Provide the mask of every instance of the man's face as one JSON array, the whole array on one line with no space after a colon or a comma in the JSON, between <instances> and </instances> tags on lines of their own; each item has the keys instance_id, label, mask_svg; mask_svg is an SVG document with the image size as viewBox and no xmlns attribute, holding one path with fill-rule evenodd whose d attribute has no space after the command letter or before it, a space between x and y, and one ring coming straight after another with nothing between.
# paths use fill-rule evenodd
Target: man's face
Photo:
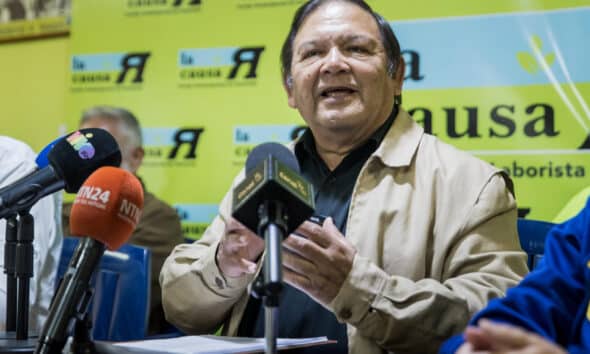
<instances>
[{"instance_id":1,"label":"man's face","mask_svg":"<svg viewBox=\"0 0 590 354\"><path fill-rule=\"evenodd\" d=\"M80 126L81 129L88 128L97 128L104 129L112 135L119 146L122 155L121 168L131 172L136 173L143 159L143 150L141 147L131 146L130 137L125 133L124 129L120 123L110 119L100 116L93 116Z\"/></svg>"},{"instance_id":2,"label":"man's face","mask_svg":"<svg viewBox=\"0 0 590 354\"><path fill-rule=\"evenodd\" d=\"M401 93L401 79L392 79L387 72L387 59L377 24L372 16L356 5L344 2L331 2L318 8L305 19L294 40L291 68L292 82L291 87L286 87L290 106L297 109L313 131L321 129L332 131L355 131L372 132L386 120L393 107L393 98L396 93Z\"/></svg>"}]
</instances>

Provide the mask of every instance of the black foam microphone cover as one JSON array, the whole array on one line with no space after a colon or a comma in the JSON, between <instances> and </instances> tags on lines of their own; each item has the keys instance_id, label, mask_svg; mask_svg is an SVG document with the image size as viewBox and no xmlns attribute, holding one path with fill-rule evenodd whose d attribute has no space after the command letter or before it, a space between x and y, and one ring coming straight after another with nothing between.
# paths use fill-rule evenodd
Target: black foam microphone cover
<instances>
[{"instance_id":1,"label":"black foam microphone cover","mask_svg":"<svg viewBox=\"0 0 590 354\"><path fill-rule=\"evenodd\" d=\"M103 129L95 128L80 129L69 134L55 144L55 145L48 154L47 158L59 176L61 176L65 183L65 191L69 193L76 193L87 178L97 169L104 166L111 166L116 167L120 166L121 160L121 155L118 144L110 133Z\"/></svg>"},{"instance_id":2,"label":"black foam microphone cover","mask_svg":"<svg viewBox=\"0 0 590 354\"><path fill-rule=\"evenodd\" d=\"M99 168L105 166L119 167L121 160L121 155L115 139L106 131L102 129L90 128L73 132L58 140L53 147L49 147L47 155L48 165L36 170L7 186L0 189L0 218L4 218L10 215L30 209L40 198L62 189L70 193L77 192L86 178Z\"/></svg>"},{"instance_id":3,"label":"black foam microphone cover","mask_svg":"<svg viewBox=\"0 0 590 354\"><path fill-rule=\"evenodd\" d=\"M298 161L291 151L281 144L272 142L264 143L257 146L250 152L247 158L245 168L246 173L249 173L264 160L270 156L273 156L285 166L297 173L300 172Z\"/></svg>"}]
</instances>

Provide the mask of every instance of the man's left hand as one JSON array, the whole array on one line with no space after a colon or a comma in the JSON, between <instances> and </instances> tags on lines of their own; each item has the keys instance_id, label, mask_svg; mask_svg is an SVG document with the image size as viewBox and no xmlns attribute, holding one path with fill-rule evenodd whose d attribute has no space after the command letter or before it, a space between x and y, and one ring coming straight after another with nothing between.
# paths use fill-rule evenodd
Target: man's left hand
<instances>
[{"instance_id":1,"label":"man's left hand","mask_svg":"<svg viewBox=\"0 0 590 354\"><path fill-rule=\"evenodd\" d=\"M478 322L478 327L468 327L464 334L466 342L457 352L457 354L561 354L567 354L561 347L536 334L515 326L504 324L494 323L488 320L483 319Z\"/></svg>"},{"instance_id":2,"label":"man's left hand","mask_svg":"<svg viewBox=\"0 0 590 354\"><path fill-rule=\"evenodd\" d=\"M322 226L306 221L292 234L283 242L283 268L284 280L292 286L306 293L325 307L335 298L351 269L356 251L354 247L340 232L334 224L332 218L327 218Z\"/></svg>"}]
</instances>

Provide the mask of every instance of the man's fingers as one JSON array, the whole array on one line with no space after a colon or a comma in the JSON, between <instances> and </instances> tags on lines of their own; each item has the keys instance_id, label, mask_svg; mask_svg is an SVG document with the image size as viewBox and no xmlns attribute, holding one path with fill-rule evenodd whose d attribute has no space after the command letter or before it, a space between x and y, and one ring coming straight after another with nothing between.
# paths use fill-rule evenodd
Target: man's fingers
<instances>
[{"instance_id":1,"label":"man's fingers","mask_svg":"<svg viewBox=\"0 0 590 354\"><path fill-rule=\"evenodd\" d=\"M309 288L311 283L309 279L303 275L293 271L291 269L284 267L283 270L283 278L286 283L303 292L306 292Z\"/></svg>"},{"instance_id":2,"label":"man's fingers","mask_svg":"<svg viewBox=\"0 0 590 354\"><path fill-rule=\"evenodd\" d=\"M478 350L474 349L471 343L467 342L464 343L464 344L460 346L456 352L456 354L495 354L490 351L488 350Z\"/></svg>"},{"instance_id":3,"label":"man's fingers","mask_svg":"<svg viewBox=\"0 0 590 354\"><path fill-rule=\"evenodd\" d=\"M238 257L222 257L218 257L218 264L221 271L224 275L234 278L243 276L245 274L254 274L257 269L256 263L250 261L244 258Z\"/></svg>"},{"instance_id":4,"label":"man's fingers","mask_svg":"<svg viewBox=\"0 0 590 354\"><path fill-rule=\"evenodd\" d=\"M236 220L232 218L226 223L226 232L220 241L216 256L217 263L223 274L232 277L238 277L247 274L251 274L255 273L257 268L254 262L264 250L264 241L260 238L248 230Z\"/></svg>"},{"instance_id":5,"label":"man's fingers","mask_svg":"<svg viewBox=\"0 0 590 354\"><path fill-rule=\"evenodd\" d=\"M493 345L493 350L500 350L519 349L524 347L530 342L530 338L525 331L517 327L505 324L495 323L485 319L478 321L478 325L483 332Z\"/></svg>"},{"instance_id":6,"label":"man's fingers","mask_svg":"<svg viewBox=\"0 0 590 354\"><path fill-rule=\"evenodd\" d=\"M240 266L244 273L249 274L253 274L256 272L257 268L257 264L248 260L244 258L241 258L240 262Z\"/></svg>"},{"instance_id":7,"label":"man's fingers","mask_svg":"<svg viewBox=\"0 0 590 354\"><path fill-rule=\"evenodd\" d=\"M232 217L233 218L229 218L226 223L226 231L227 233L240 231L241 230L246 230L247 228L242 224L238 221Z\"/></svg>"},{"instance_id":8,"label":"man's fingers","mask_svg":"<svg viewBox=\"0 0 590 354\"><path fill-rule=\"evenodd\" d=\"M308 239L312 241L323 248L327 248L330 244L330 239L325 237L323 234L322 226L321 226L309 221L305 221L304 223L299 226L295 233L303 236Z\"/></svg>"},{"instance_id":9,"label":"man's fingers","mask_svg":"<svg viewBox=\"0 0 590 354\"><path fill-rule=\"evenodd\" d=\"M313 274L317 273L317 267L313 263L306 259L296 254L289 251L284 251L282 255L282 261L283 265L291 270L296 272L300 274Z\"/></svg>"},{"instance_id":10,"label":"man's fingers","mask_svg":"<svg viewBox=\"0 0 590 354\"><path fill-rule=\"evenodd\" d=\"M492 344L489 337L479 328L470 326L471 327L467 327L464 333L464 338L466 342L471 344L471 348L474 350L488 350L492 348Z\"/></svg>"},{"instance_id":11,"label":"man's fingers","mask_svg":"<svg viewBox=\"0 0 590 354\"><path fill-rule=\"evenodd\" d=\"M323 248L315 243L299 235L292 234L282 243L283 247L291 252L299 255L302 257L312 260L317 259L321 259L323 256Z\"/></svg>"},{"instance_id":12,"label":"man's fingers","mask_svg":"<svg viewBox=\"0 0 590 354\"><path fill-rule=\"evenodd\" d=\"M244 225L234 218L232 217L227 221L226 226L226 232L227 234L232 233L236 233L246 235L250 237L254 237L257 235L249 229Z\"/></svg>"}]
</instances>

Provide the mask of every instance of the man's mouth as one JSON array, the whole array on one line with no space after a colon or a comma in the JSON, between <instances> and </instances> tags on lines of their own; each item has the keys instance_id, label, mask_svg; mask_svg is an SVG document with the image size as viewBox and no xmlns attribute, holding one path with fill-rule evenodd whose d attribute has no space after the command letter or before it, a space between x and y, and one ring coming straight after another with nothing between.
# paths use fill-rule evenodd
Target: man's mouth
<instances>
[{"instance_id":1,"label":"man's mouth","mask_svg":"<svg viewBox=\"0 0 590 354\"><path fill-rule=\"evenodd\" d=\"M333 97L331 98L336 98L341 97L352 94L356 92L356 90L346 87L333 87L322 90L320 93L320 96L326 98Z\"/></svg>"}]
</instances>

